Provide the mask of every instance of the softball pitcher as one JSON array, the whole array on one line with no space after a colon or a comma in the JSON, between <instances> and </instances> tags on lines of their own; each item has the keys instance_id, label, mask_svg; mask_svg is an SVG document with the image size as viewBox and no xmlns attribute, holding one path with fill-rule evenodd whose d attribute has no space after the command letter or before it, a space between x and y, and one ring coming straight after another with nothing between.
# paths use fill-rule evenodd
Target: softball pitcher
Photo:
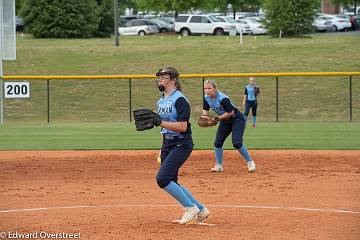
<instances>
[{"instance_id":1,"label":"softball pitcher","mask_svg":"<svg viewBox=\"0 0 360 240\"><path fill-rule=\"evenodd\" d=\"M158 186L163 189L178 201L185 209L185 211L180 221L180 224L199 223L209 216L210 213L208 209L197 201L188 189L181 185L178 181L178 173L180 168L189 157L193 149L193 144L191 126L189 121L190 117L190 105L188 101L181 91L180 83L178 78L179 74L175 68L171 67L163 67L155 74L158 78L157 83L159 89L163 94L157 104L158 109L157 114L147 109L142 109L134 111L134 116L136 127L138 131L149 129L155 126L161 126L160 132L163 136L161 151L161 164L156 179Z\"/></svg>"},{"instance_id":2,"label":"softball pitcher","mask_svg":"<svg viewBox=\"0 0 360 240\"><path fill-rule=\"evenodd\" d=\"M232 133L232 139L233 147L239 151L246 161L248 169L248 172L254 172L256 168L255 162L251 159L250 155L246 147L243 143L243 136L246 124L246 121L244 116L231 102L229 97L223 93L217 90L217 86L214 80L207 80L204 84L204 89L205 95L203 103L203 115L209 115L210 107L218 116L213 119L219 123L214 144L215 158L216 162L215 166L210 170L213 172L223 172L223 144L227 137Z\"/></svg>"}]
</instances>

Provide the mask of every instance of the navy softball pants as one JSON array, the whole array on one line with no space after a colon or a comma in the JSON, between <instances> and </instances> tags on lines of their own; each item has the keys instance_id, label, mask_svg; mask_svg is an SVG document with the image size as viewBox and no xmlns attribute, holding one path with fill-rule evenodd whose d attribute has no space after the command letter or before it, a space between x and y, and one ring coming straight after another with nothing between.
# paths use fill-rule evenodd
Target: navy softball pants
<instances>
[{"instance_id":1,"label":"navy softball pants","mask_svg":"<svg viewBox=\"0 0 360 240\"><path fill-rule=\"evenodd\" d=\"M252 111L252 116L256 116L257 114L257 101L255 100L256 101L251 101L247 100L245 106L245 113L244 111L245 116L248 116L249 115L250 107Z\"/></svg>"},{"instance_id":2,"label":"navy softball pants","mask_svg":"<svg viewBox=\"0 0 360 240\"><path fill-rule=\"evenodd\" d=\"M178 172L180 168L185 162L191 154L194 145L191 137L183 139L169 140L164 138L161 150L161 165L156 178L157 183L160 188L164 188L172 181L177 183L178 179Z\"/></svg>"},{"instance_id":3,"label":"navy softball pants","mask_svg":"<svg viewBox=\"0 0 360 240\"><path fill-rule=\"evenodd\" d=\"M232 133L232 140L233 146L235 149L239 149L242 147L243 143L243 136L246 125L246 121L244 115L241 113L236 113L238 114L234 115L232 120L228 122L226 122L220 121L219 126L217 130L216 136L214 144L214 147L218 148L222 148L224 142L228 136Z\"/></svg>"}]
</instances>

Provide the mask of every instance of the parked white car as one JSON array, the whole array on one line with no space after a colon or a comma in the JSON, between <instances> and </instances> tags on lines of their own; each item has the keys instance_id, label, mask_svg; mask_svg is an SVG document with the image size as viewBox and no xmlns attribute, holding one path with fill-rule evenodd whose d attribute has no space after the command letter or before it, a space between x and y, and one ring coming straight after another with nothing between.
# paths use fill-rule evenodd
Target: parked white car
<instances>
[{"instance_id":1,"label":"parked white car","mask_svg":"<svg viewBox=\"0 0 360 240\"><path fill-rule=\"evenodd\" d=\"M265 34L267 33L267 29L264 28L261 23L256 20L252 19L240 19L236 21L240 22L242 24L248 25L250 28L250 34L258 35L261 34Z\"/></svg>"},{"instance_id":2,"label":"parked white car","mask_svg":"<svg viewBox=\"0 0 360 240\"><path fill-rule=\"evenodd\" d=\"M351 28L351 23L349 19L340 17L335 15L322 15L318 16L318 18L319 19L330 21L332 22L333 31L338 31L347 30Z\"/></svg>"},{"instance_id":3,"label":"parked white car","mask_svg":"<svg viewBox=\"0 0 360 240\"><path fill-rule=\"evenodd\" d=\"M221 22L219 19L214 16L209 15L185 14L181 14L176 18L175 23L175 31L183 36L187 36L193 34L203 34L222 35L227 34L231 31L236 31L236 25L225 22Z\"/></svg>"},{"instance_id":4,"label":"parked white car","mask_svg":"<svg viewBox=\"0 0 360 240\"><path fill-rule=\"evenodd\" d=\"M157 25L152 21L145 19L136 19L126 22L124 26L118 28L119 34L122 35L139 35L141 36L146 35L159 33L159 31Z\"/></svg>"},{"instance_id":5,"label":"parked white car","mask_svg":"<svg viewBox=\"0 0 360 240\"><path fill-rule=\"evenodd\" d=\"M215 16L221 21L226 22L230 24L235 24L237 32L237 34L240 34L240 31L242 31L242 34L251 34L250 26L247 24L243 24L234 20L232 17L226 16Z\"/></svg>"},{"instance_id":6,"label":"parked white car","mask_svg":"<svg viewBox=\"0 0 360 240\"><path fill-rule=\"evenodd\" d=\"M320 31L318 32L325 31L331 31L333 30L333 26L332 21L328 20L321 19L317 18L315 18L312 24L313 28L314 26L315 31Z\"/></svg>"}]
</instances>

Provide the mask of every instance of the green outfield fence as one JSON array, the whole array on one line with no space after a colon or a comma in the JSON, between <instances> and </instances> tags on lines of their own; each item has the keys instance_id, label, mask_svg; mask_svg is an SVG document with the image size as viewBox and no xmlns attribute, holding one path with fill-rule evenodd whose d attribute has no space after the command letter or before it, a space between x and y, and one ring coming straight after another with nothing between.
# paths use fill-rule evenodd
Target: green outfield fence
<instances>
[{"instance_id":1,"label":"green outfield fence","mask_svg":"<svg viewBox=\"0 0 360 240\"><path fill-rule=\"evenodd\" d=\"M154 83L155 75L101 75L97 76L3 76L0 83L1 99L1 123L6 122L12 123L33 122L81 122L132 121L132 110L141 107L154 108L159 95ZM221 91L225 92L240 109L243 95L244 88L248 81L248 77L256 77L261 91L259 102L259 119L266 121L353 121L360 120L360 72L285 72L281 73L226 73L204 74L181 74L180 78L183 85L183 91L190 101L192 109L192 117L197 118L202 109L203 87L204 80L211 79L216 80ZM3 87L6 82L30 82L30 98L24 99L12 99L4 98L4 93L8 90Z\"/></svg>"}]
</instances>

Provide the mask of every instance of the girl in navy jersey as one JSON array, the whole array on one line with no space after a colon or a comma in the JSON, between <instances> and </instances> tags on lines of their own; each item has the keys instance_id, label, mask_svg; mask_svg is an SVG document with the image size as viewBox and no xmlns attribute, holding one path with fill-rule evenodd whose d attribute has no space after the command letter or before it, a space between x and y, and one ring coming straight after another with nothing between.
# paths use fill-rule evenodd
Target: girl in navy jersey
<instances>
[{"instance_id":1,"label":"girl in navy jersey","mask_svg":"<svg viewBox=\"0 0 360 240\"><path fill-rule=\"evenodd\" d=\"M260 91L258 86L256 86L256 81L255 77L251 77L250 76L249 81L250 84L245 87L244 95L243 100L243 105L245 105L245 111L244 113L246 120L248 116L251 108L252 112L253 127L256 127L257 109L257 98L259 94L260 96Z\"/></svg>"},{"instance_id":2,"label":"girl in navy jersey","mask_svg":"<svg viewBox=\"0 0 360 240\"><path fill-rule=\"evenodd\" d=\"M178 71L172 67L163 67L155 74L158 78L157 83L159 90L163 93L157 104L159 114L162 120L160 125L161 129L160 133L164 136L161 149L161 165L156 178L158 186L166 191L180 203L185 209L184 214L180 221L180 224L199 223L209 216L210 212L205 206L199 203L187 189L178 182L178 171L188 158L193 150L193 144L191 126L189 121L190 117L190 106L188 101L182 93L178 77L179 75Z\"/></svg>"},{"instance_id":3,"label":"girl in navy jersey","mask_svg":"<svg viewBox=\"0 0 360 240\"><path fill-rule=\"evenodd\" d=\"M217 86L214 80L207 80L204 84L204 89L205 95L203 103L203 115L209 115L209 111L210 109L218 115L215 119L219 121L219 125L217 131L214 146L216 165L210 170L213 172L223 172L223 144L227 137L232 133L232 139L233 147L239 151L246 161L248 169L248 172L254 172L256 168L255 163L251 158L248 151L246 147L243 143L243 136L246 124L245 116L233 105L228 96L221 92L217 90Z\"/></svg>"}]
</instances>

